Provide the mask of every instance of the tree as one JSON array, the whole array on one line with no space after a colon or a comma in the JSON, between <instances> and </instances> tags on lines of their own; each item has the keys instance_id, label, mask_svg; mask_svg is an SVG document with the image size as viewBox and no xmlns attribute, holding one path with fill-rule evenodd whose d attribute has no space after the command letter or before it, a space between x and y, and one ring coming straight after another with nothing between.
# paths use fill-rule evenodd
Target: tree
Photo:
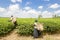
<instances>
[{"instance_id":1,"label":"tree","mask_svg":"<svg viewBox=\"0 0 60 40\"><path fill-rule=\"evenodd\" d=\"M42 16L43 15L38 15L38 18L41 18Z\"/></svg>"},{"instance_id":2,"label":"tree","mask_svg":"<svg viewBox=\"0 0 60 40\"><path fill-rule=\"evenodd\" d=\"M52 18L60 18L60 16L56 14L52 16L54 17Z\"/></svg>"},{"instance_id":3,"label":"tree","mask_svg":"<svg viewBox=\"0 0 60 40\"><path fill-rule=\"evenodd\" d=\"M53 18L56 18L58 16L55 14L54 13Z\"/></svg>"}]
</instances>

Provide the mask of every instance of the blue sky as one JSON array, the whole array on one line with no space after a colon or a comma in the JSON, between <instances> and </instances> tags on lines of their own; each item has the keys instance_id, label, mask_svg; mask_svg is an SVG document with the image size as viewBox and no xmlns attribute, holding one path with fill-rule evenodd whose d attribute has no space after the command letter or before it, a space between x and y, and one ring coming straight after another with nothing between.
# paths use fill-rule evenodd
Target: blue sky
<instances>
[{"instance_id":1,"label":"blue sky","mask_svg":"<svg viewBox=\"0 0 60 40\"><path fill-rule=\"evenodd\" d=\"M52 15L57 14L55 15L60 15L60 0L0 0L0 16L3 17L11 17L9 16L13 15L17 17L21 17L25 18L28 17L26 18L31 17L38 17L38 15L42 15L44 17L52 17Z\"/></svg>"}]
</instances>

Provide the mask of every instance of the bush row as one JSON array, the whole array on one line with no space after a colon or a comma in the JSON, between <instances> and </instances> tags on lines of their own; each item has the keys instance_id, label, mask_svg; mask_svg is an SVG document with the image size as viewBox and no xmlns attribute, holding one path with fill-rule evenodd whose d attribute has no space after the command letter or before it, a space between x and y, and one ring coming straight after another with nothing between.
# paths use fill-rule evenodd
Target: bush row
<instances>
[{"instance_id":1,"label":"bush row","mask_svg":"<svg viewBox=\"0 0 60 40\"><path fill-rule=\"evenodd\" d=\"M18 34L20 34L20 35L32 35L33 34L34 26L33 26L33 23L34 21L33 21L30 23L30 21L29 22L26 21L26 22L24 21L24 23L23 22L21 23L21 22L18 23L19 25L17 26L17 32L18 32ZM39 21L40 23L42 22L42 23L44 23L44 31L49 33L56 33L57 31L60 31L60 21L58 20L58 21L54 21L54 20L51 21L51 20L48 20L46 21L46 20L42 20L40 19L42 21ZM7 33L10 32L11 30L13 30L14 27L13 24L9 22L2 21L2 22L0 21L0 35L2 35ZM30 19L31 20L31 19Z\"/></svg>"},{"instance_id":2,"label":"bush row","mask_svg":"<svg viewBox=\"0 0 60 40\"><path fill-rule=\"evenodd\" d=\"M49 33L57 33L55 32L60 31L60 24L53 22L43 22L44 24L44 30L42 31ZM33 34L33 30L34 28L33 24L21 24L21 25L17 27L18 31L19 34L22 35L32 35Z\"/></svg>"},{"instance_id":3,"label":"bush row","mask_svg":"<svg viewBox=\"0 0 60 40\"><path fill-rule=\"evenodd\" d=\"M32 24L28 25L30 24L21 24L21 25L17 27L17 32L21 35L32 35L33 31L33 27L34 28Z\"/></svg>"},{"instance_id":4,"label":"bush row","mask_svg":"<svg viewBox=\"0 0 60 40\"><path fill-rule=\"evenodd\" d=\"M23 24L19 24L21 25L17 26L17 30L18 34L23 35L32 35L33 33L34 28L33 24L29 24L25 23ZM60 31L60 24L53 22L43 22L44 24L44 31L50 33L57 33L55 32ZM13 27L12 23L8 23L6 24L0 24L0 35L6 34L7 33L11 31L12 29L13 31L14 25Z\"/></svg>"},{"instance_id":5,"label":"bush row","mask_svg":"<svg viewBox=\"0 0 60 40\"><path fill-rule=\"evenodd\" d=\"M9 23L0 23L0 35L3 35L8 33L14 28L13 24L8 22Z\"/></svg>"},{"instance_id":6,"label":"bush row","mask_svg":"<svg viewBox=\"0 0 60 40\"><path fill-rule=\"evenodd\" d=\"M59 24L55 22L46 22L44 25L44 31L48 32L49 33L55 33L59 31L60 31L60 24Z\"/></svg>"}]
</instances>

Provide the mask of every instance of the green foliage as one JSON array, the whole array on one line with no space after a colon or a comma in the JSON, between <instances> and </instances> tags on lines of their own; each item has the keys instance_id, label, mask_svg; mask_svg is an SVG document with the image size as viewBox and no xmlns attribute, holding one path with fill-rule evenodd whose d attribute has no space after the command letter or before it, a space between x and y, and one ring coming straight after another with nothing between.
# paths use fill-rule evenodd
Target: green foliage
<instances>
[{"instance_id":1,"label":"green foliage","mask_svg":"<svg viewBox=\"0 0 60 40\"><path fill-rule=\"evenodd\" d=\"M3 20L0 18L1 19L0 24L0 35L3 35L9 33L14 27L12 23L7 21L7 19L5 20L6 19Z\"/></svg>"},{"instance_id":2,"label":"green foliage","mask_svg":"<svg viewBox=\"0 0 60 40\"><path fill-rule=\"evenodd\" d=\"M0 26L0 35L6 34L7 33L11 31L14 27L11 23L7 24L4 24L6 25L2 24Z\"/></svg>"},{"instance_id":3,"label":"green foliage","mask_svg":"<svg viewBox=\"0 0 60 40\"><path fill-rule=\"evenodd\" d=\"M18 33L21 35L32 35L33 31L33 25L27 24L22 24L16 28L18 28Z\"/></svg>"},{"instance_id":4,"label":"green foliage","mask_svg":"<svg viewBox=\"0 0 60 40\"><path fill-rule=\"evenodd\" d=\"M32 35L34 27L33 24L35 20L35 18L19 18L21 19L17 18L17 24L18 22L17 31L20 35ZM38 22L43 23L45 33L46 32L53 33L57 33L55 32L60 31L60 18L40 18L39 17ZM6 34L7 33L12 30L13 30L14 27L12 23L7 21L10 19L8 18L0 18L0 35Z\"/></svg>"},{"instance_id":5,"label":"green foliage","mask_svg":"<svg viewBox=\"0 0 60 40\"><path fill-rule=\"evenodd\" d=\"M56 23L52 22L46 22L44 25L44 30L51 33L55 33L60 30L60 25Z\"/></svg>"}]
</instances>

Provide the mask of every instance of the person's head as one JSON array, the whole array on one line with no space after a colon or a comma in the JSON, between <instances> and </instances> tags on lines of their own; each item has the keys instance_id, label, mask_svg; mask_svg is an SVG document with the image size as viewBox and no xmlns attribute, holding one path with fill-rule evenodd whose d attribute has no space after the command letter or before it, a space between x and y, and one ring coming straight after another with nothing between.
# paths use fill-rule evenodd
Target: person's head
<instances>
[{"instance_id":1,"label":"person's head","mask_svg":"<svg viewBox=\"0 0 60 40\"><path fill-rule=\"evenodd\" d=\"M10 16L13 17L13 15Z\"/></svg>"},{"instance_id":2,"label":"person's head","mask_svg":"<svg viewBox=\"0 0 60 40\"><path fill-rule=\"evenodd\" d=\"M38 22L38 20L35 20L35 22Z\"/></svg>"}]
</instances>

